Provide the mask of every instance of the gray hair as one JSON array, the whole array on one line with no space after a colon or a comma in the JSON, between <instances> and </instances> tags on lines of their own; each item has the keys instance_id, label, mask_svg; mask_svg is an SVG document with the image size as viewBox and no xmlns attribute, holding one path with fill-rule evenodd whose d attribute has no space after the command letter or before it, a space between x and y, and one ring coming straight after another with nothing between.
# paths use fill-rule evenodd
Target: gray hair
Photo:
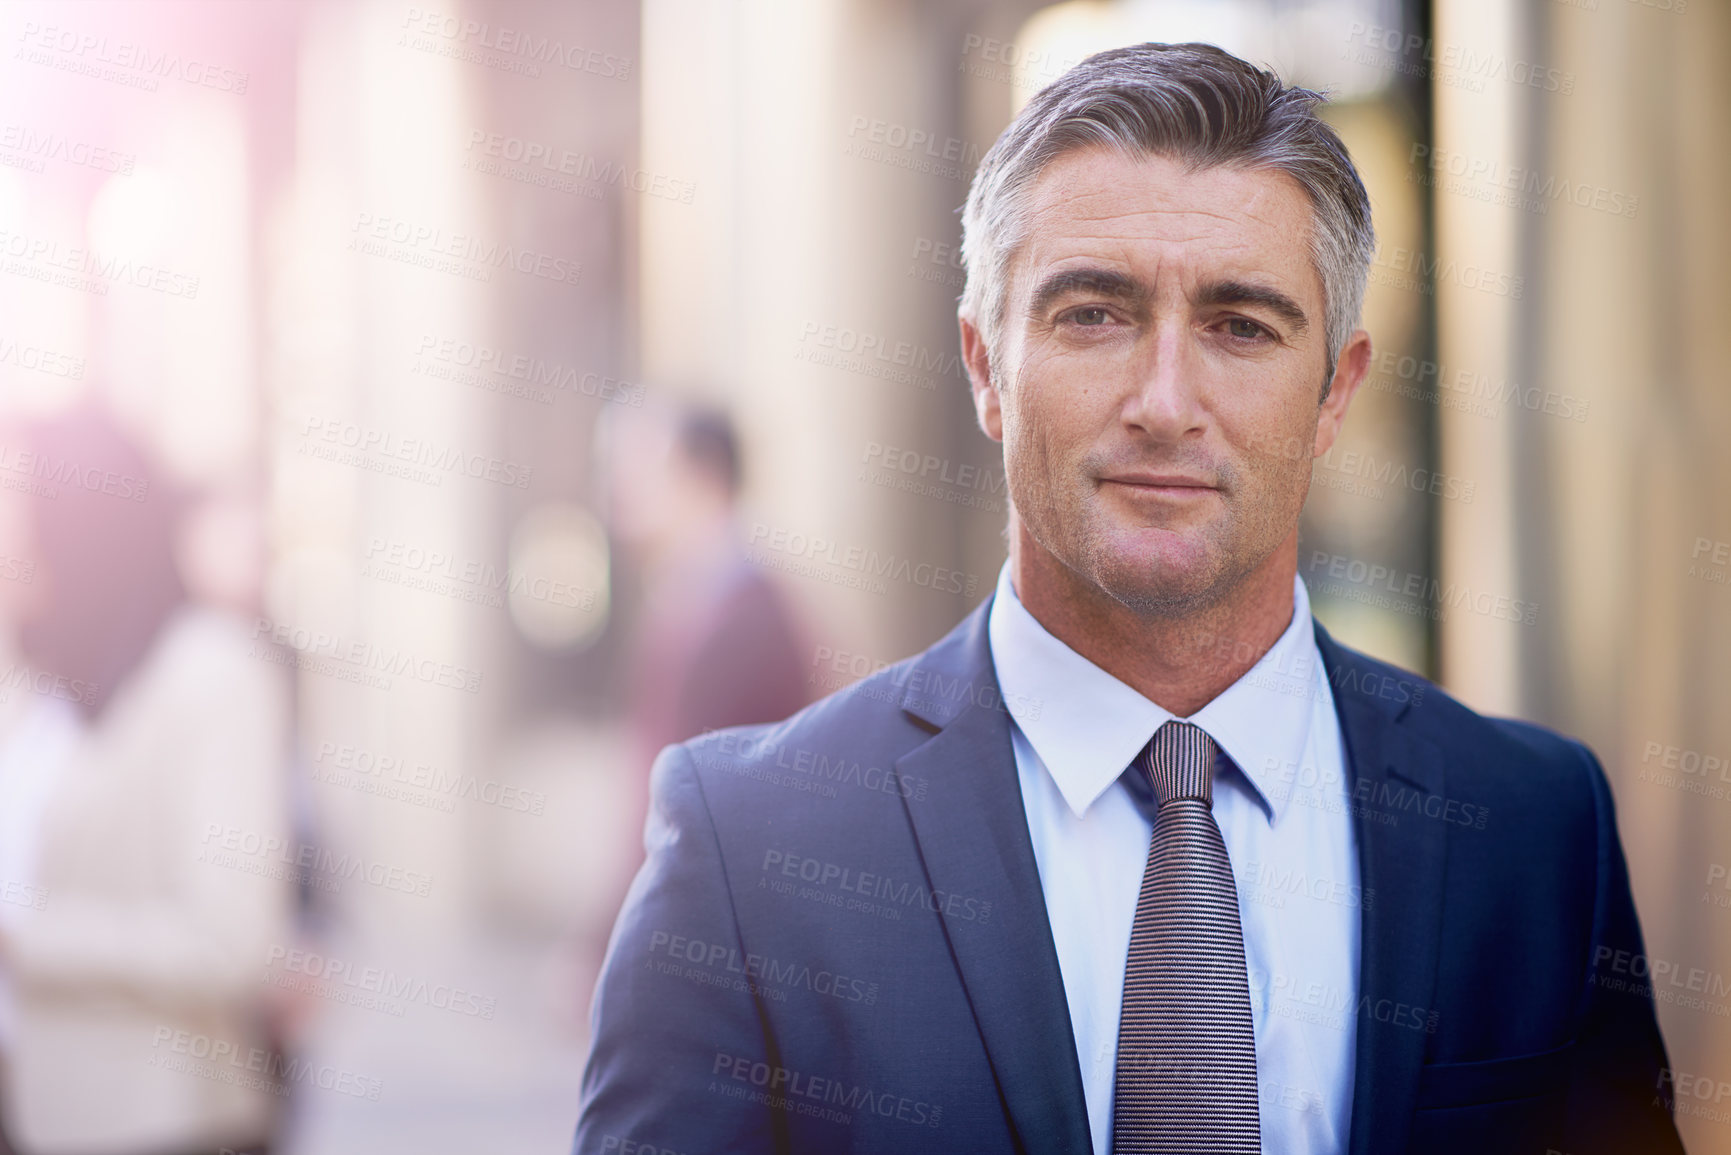
<instances>
[{"instance_id":1,"label":"gray hair","mask_svg":"<svg viewBox=\"0 0 1731 1155\"><path fill-rule=\"evenodd\" d=\"M1309 89L1285 86L1278 77L1211 45L1146 43L1102 52L1086 59L1035 95L986 153L974 177L962 215L965 282L960 311L980 327L996 377L1010 261L1030 231L1027 191L1047 164L1066 152L1093 146L1113 147L1130 156L1156 154L1186 161L1190 171L1220 165L1281 171L1304 189L1313 207L1312 260L1324 287L1328 371L1321 394L1326 397L1338 357L1358 322L1375 243L1368 196L1343 143L1315 111L1327 97Z\"/></svg>"}]
</instances>

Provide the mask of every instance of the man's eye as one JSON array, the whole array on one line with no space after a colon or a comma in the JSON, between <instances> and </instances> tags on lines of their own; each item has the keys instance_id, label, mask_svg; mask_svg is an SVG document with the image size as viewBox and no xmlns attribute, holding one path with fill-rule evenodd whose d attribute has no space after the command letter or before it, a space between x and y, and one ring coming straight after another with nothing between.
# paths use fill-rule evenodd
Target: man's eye
<instances>
[{"instance_id":1,"label":"man's eye","mask_svg":"<svg viewBox=\"0 0 1731 1155\"><path fill-rule=\"evenodd\" d=\"M1254 340L1263 337L1267 332L1259 323L1243 318L1231 318L1228 323L1228 330L1230 335L1236 338L1246 340Z\"/></svg>"},{"instance_id":2,"label":"man's eye","mask_svg":"<svg viewBox=\"0 0 1731 1155\"><path fill-rule=\"evenodd\" d=\"M1104 308L1096 307L1084 307L1073 312L1069 317L1073 322L1084 327L1098 327L1110 321L1110 315Z\"/></svg>"}]
</instances>

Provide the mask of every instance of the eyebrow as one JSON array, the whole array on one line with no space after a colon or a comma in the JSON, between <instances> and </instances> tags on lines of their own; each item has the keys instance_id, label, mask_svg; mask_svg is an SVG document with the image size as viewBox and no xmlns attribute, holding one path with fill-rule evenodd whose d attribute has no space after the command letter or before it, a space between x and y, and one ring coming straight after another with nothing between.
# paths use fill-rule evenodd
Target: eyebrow
<instances>
[{"instance_id":1,"label":"eyebrow","mask_svg":"<svg viewBox=\"0 0 1731 1155\"><path fill-rule=\"evenodd\" d=\"M1115 299L1134 305L1145 303L1152 295L1147 285L1139 278L1111 269L1100 267L1084 267L1062 270L1052 274L1040 283L1033 293L1029 309L1031 315L1040 316L1057 301L1072 293L1087 293ZM1274 288L1228 279L1204 284L1194 303L1203 307L1226 305L1256 305L1266 308L1291 325L1296 334L1308 329L1308 318L1302 308L1288 295Z\"/></svg>"},{"instance_id":2,"label":"eyebrow","mask_svg":"<svg viewBox=\"0 0 1731 1155\"><path fill-rule=\"evenodd\" d=\"M1308 319L1302 308L1288 295L1273 288L1232 280L1205 283L1195 302L1204 307L1227 305L1259 305L1271 311L1292 326L1295 334L1304 332L1308 327Z\"/></svg>"},{"instance_id":3,"label":"eyebrow","mask_svg":"<svg viewBox=\"0 0 1731 1155\"><path fill-rule=\"evenodd\" d=\"M1042 281L1034 291L1029 308L1031 315L1041 315L1055 302L1072 293L1088 293L1116 299L1131 304L1143 304L1151 295L1149 288L1139 279L1119 271L1098 267L1085 267L1062 270L1052 274Z\"/></svg>"}]
</instances>

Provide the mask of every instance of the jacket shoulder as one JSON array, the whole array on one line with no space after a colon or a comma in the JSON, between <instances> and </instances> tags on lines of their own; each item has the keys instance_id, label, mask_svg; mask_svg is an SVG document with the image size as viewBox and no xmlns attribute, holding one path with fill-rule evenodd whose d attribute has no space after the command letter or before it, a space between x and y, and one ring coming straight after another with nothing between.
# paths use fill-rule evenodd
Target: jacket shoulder
<instances>
[{"instance_id":1,"label":"jacket shoulder","mask_svg":"<svg viewBox=\"0 0 1731 1155\"><path fill-rule=\"evenodd\" d=\"M907 722L900 707L919 658L908 658L825 695L778 722L738 725L710 730L679 744L699 768L718 757L751 759L784 746L814 746L840 739L855 740L864 735L884 735L897 723ZM916 724L909 726L911 733L925 732Z\"/></svg>"},{"instance_id":2,"label":"jacket shoulder","mask_svg":"<svg viewBox=\"0 0 1731 1155\"><path fill-rule=\"evenodd\" d=\"M710 731L664 750L657 766L675 756L689 770L719 833L775 826L785 830L841 832L850 825L857 828L871 811L900 812L900 797L921 788L897 774L896 760L928 739L933 731L901 706L919 669L917 656L888 667L804 707L779 723L734 726Z\"/></svg>"},{"instance_id":3,"label":"jacket shoulder","mask_svg":"<svg viewBox=\"0 0 1731 1155\"><path fill-rule=\"evenodd\" d=\"M1551 822L1560 816L1591 823L1605 792L1604 775L1595 756L1584 743L1535 722L1480 713L1425 678L1337 643L1319 631L1332 690L1344 722L1357 705L1390 713L1396 723L1437 750L1447 773L1449 793L1468 792L1504 809L1533 807L1535 819L1548 810Z\"/></svg>"}]
</instances>

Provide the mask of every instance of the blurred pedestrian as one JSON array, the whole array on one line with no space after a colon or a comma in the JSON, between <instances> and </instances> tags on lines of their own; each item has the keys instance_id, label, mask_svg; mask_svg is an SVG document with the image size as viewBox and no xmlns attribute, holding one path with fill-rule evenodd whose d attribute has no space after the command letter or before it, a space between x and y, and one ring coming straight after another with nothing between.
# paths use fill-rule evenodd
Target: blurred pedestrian
<instances>
[{"instance_id":1,"label":"blurred pedestrian","mask_svg":"<svg viewBox=\"0 0 1731 1155\"><path fill-rule=\"evenodd\" d=\"M639 796L646 806L648 768L661 748L719 727L777 720L804 706L808 699L805 677L806 653L794 611L773 579L746 557L738 517L744 467L738 438L730 418L720 409L690 404L645 415L627 415L612 427L609 513L612 530L643 578L630 667L630 716L636 764L644 780ZM642 807L634 815L638 829L646 812Z\"/></svg>"},{"instance_id":2,"label":"blurred pedestrian","mask_svg":"<svg viewBox=\"0 0 1731 1155\"><path fill-rule=\"evenodd\" d=\"M290 935L292 875L276 849L289 844L283 766L289 719L287 678L234 605L189 596L186 566L222 553L207 531L187 542L176 502L138 449L106 418L88 409L35 426L0 445L0 490L8 539L0 552L1 603L16 650L0 660L0 889L16 897L0 904L0 1041L5 1053L4 1116L15 1146L30 1155L263 1151L286 1087L267 1021L263 967L271 947Z\"/></svg>"}]
</instances>

